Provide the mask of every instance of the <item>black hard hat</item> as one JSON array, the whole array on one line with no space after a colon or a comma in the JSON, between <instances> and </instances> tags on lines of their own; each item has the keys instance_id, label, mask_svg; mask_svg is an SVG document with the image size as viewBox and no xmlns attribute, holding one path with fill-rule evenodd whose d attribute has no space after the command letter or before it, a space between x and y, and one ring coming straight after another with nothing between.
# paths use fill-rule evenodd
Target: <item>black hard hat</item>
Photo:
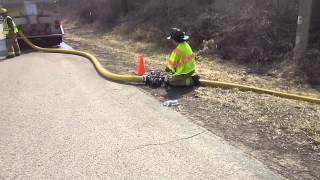
<instances>
[{"instance_id":1,"label":"black hard hat","mask_svg":"<svg viewBox=\"0 0 320 180\"><path fill-rule=\"evenodd\" d=\"M189 40L189 36L186 35L186 33L177 28L172 28L170 32L170 36L166 38L169 40L172 39L176 41L181 42Z\"/></svg>"}]
</instances>

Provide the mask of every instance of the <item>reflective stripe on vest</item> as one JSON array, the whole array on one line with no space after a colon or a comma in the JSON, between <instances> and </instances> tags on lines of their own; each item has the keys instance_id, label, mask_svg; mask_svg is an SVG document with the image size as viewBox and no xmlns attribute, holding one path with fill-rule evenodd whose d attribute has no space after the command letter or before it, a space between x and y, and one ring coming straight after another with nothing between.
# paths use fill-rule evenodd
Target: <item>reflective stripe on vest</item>
<instances>
[{"instance_id":1,"label":"reflective stripe on vest","mask_svg":"<svg viewBox=\"0 0 320 180\"><path fill-rule=\"evenodd\" d=\"M194 59L196 57L194 53L181 59L179 63L176 65L176 68L179 68L183 66Z\"/></svg>"},{"instance_id":2,"label":"reflective stripe on vest","mask_svg":"<svg viewBox=\"0 0 320 180\"><path fill-rule=\"evenodd\" d=\"M14 29L14 33L18 33L18 29L15 23L12 18L8 16L8 17L5 18L3 22L3 33L4 35L8 35L10 31L9 30L8 19L10 18L12 21L13 27Z\"/></svg>"},{"instance_id":3,"label":"reflective stripe on vest","mask_svg":"<svg viewBox=\"0 0 320 180\"><path fill-rule=\"evenodd\" d=\"M184 57L185 55L185 54L181 49L177 48L174 50L173 50L175 53L181 57Z\"/></svg>"},{"instance_id":4,"label":"reflective stripe on vest","mask_svg":"<svg viewBox=\"0 0 320 180\"><path fill-rule=\"evenodd\" d=\"M177 63L170 61L169 64L175 69L182 67L186 64L191 61L195 58L195 54L194 53L190 55L186 56L184 52L181 49L177 48L173 51L179 56L180 56L180 60L179 63Z\"/></svg>"}]
</instances>

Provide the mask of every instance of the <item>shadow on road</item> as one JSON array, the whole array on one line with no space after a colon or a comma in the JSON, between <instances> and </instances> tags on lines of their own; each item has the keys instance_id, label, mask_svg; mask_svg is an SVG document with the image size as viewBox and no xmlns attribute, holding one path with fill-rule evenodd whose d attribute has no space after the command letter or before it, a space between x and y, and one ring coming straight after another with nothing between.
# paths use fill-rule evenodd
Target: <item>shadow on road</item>
<instances>
[{"instance_id":1,"label":"shadow on road","mask_svg":"<svg viewBox=\"0 0 320 180\"><path fill-rule=\"evenodd\" d=\"M182 98L183 96L190 93L194 91L194 88L192 87L188 87L186 88L171 88L166 90L167 93L165 98L168 99L174 100Z\"/></svg>"},{"instance_id":2,"label":"shadow on road","mask_svg":"<svg viewBox=\"0 0 320 180\"><path fill-rule=\"evenodd\" d=\"M22 41L20 42L19 43L22 53L21 56L23 56L23 55L35 52L37 52L37 50L35 50L29 46L29 45ZM73 49L73 48L64 42L63 42L59 45L57 46L47 47L44 48L54 48L69 49ZM2 62L7 61L13 59L11 58L8 59L4 56L0 56L0 62Z\"/></svg>"}]
</instances>

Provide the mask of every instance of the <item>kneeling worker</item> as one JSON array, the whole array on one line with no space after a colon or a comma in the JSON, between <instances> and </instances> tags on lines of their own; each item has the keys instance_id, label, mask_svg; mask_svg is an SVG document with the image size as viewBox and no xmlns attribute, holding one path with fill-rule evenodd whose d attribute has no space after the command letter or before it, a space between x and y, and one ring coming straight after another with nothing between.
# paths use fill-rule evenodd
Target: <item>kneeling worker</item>
<instances>
[{"instance_id":1,"label":"kneeling worker","mask_svg":"<svg viewBox=\"0 0 320 180\"><path fill-rule=\"evenodd\" d=\"M172 28L170 34L170 35L167 39L172 41L176 47L173 51L170 56L169 62L166 68L166 72L170 72L173 74L169 79L169 85L173 87L187 87L200 84L199 83L199 78L197 77L193 77L191 76L195 73L196 65L196 55L194 54L192 49L190 45L188 44L189 36L188 36L178 28Z\"/></svg>"},{"instance_id":2,"label":"kneeling worker","mask_svg":"<svg viewBox=\"0 0 320 180\"><path fill-rule=\"evenodd\" d=\"M4 20L3 21L3 33L6 37L6 44L8 51L7 58L13 58L13 57L21 55L21 51L17 39L18 28L12 18L13 17L8 16L8 12L7 9L1 8L0 9L0 15L3 16Z\"/></svg>"}]
</instances>

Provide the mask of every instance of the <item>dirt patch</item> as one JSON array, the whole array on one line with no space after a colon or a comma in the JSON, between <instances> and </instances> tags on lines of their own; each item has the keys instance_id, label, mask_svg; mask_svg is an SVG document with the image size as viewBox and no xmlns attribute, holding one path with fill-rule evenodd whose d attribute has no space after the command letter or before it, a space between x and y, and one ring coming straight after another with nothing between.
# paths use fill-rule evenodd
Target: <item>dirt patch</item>
<instances>
[{"instance_id":1,"label":"dirt patch","mask_svg":"<svg viewBox=\"0 0 320 180\"><path fill-rule=\"evenodd\" d=\"M151 89L147 87L140 88L153 95L161 101L169 99L179 99L180 106L174 108L189 117L194 122L206 128L215 134L224 138L232 144L258 159L272 169L290 179L320 179L320 106L313 104L278 98L272 96L234 90L228 90L208 88L186 89ZM134 73L139 54L145 53L148 69L162 69L166 62L168 52L158 48L155 44L136 42L122 38L111 33L100 34L87 27L68 22L66 30L67 34L66 41L76 48L92 52L103 62L108 69L120 73ZM200 58L199 63L199 74L206 79L234 82L285 91L301 92L305 94L320 97L320 90L312 88L307 85L299 84L282 79L271 73L267 76L262 76L252 73L244 67L230 63L226 63L216 58L208 60Z\"/></svg>"}]
</instances>

